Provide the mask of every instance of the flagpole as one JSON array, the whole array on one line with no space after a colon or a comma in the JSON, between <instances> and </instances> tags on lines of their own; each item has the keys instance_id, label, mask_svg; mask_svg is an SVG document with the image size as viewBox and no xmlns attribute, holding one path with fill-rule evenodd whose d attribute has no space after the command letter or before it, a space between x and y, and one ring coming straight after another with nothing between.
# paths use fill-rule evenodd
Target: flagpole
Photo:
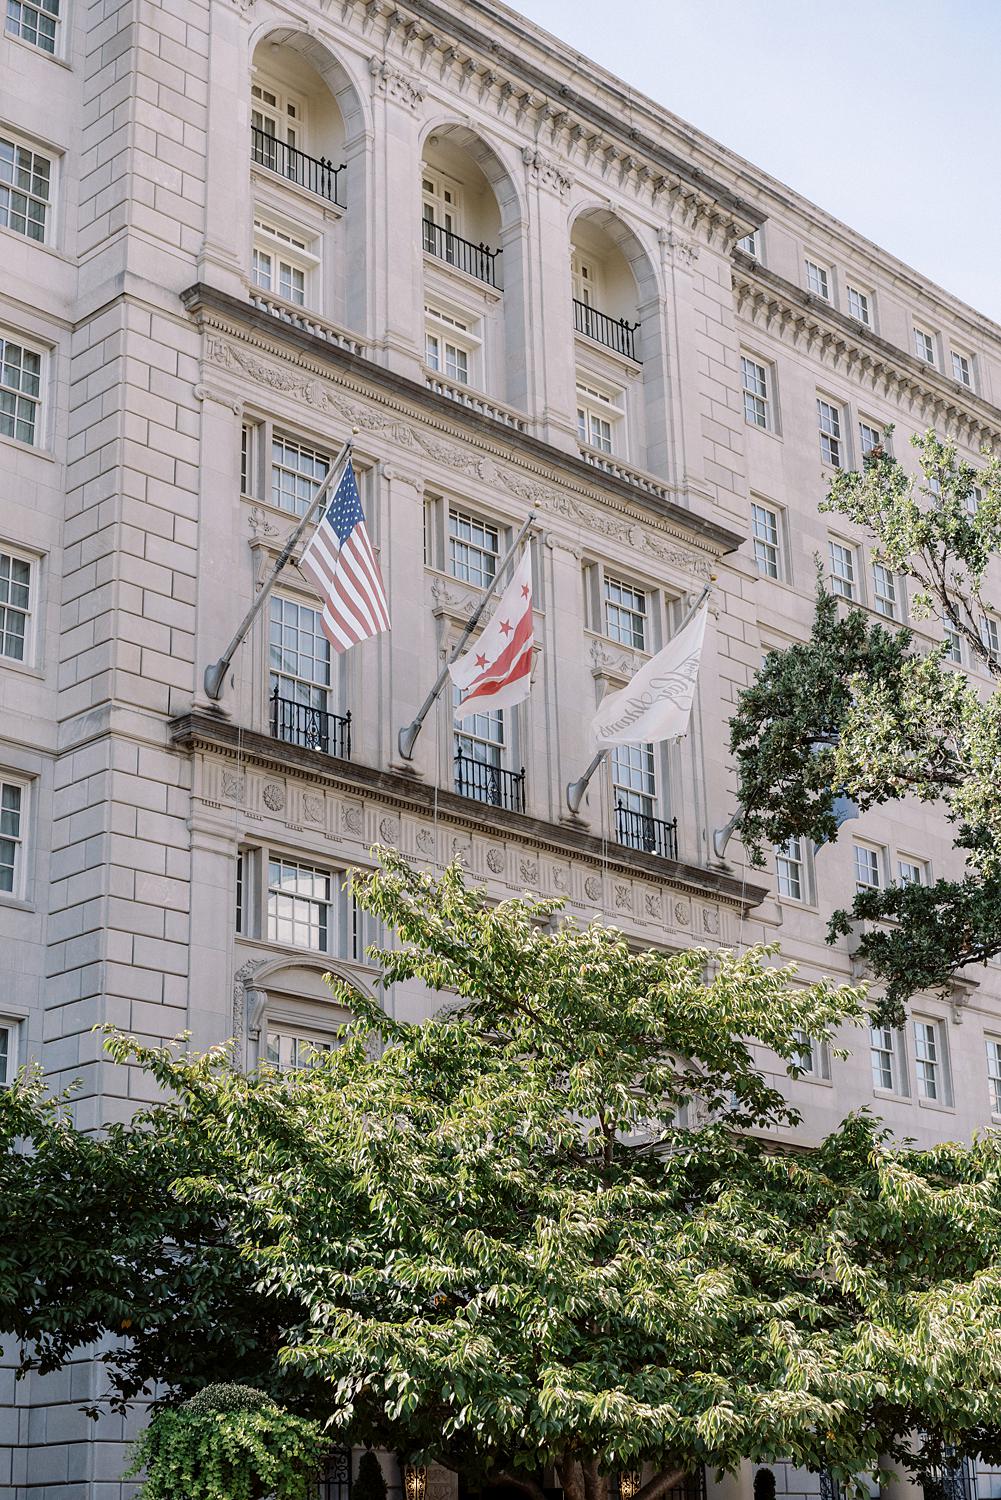
<instances>
[{"instance_id":1,"label":"flagpole","mask_svg":"<svg viewBox=\"0 0 1001 1500\"><path fill-rule=\"evenodd\" d=\"M235 653L270 594L279 574L287 564L298 542L318 507L330 491L335 477L340 481L351 453L354 439L349 438L332 464L298 525L290 535L276 561L270 575L241 622L227 649L216 662L206 667L203 682L206 697L216 702L221 696L225 677Z\"/></svg>"},{"instance_id":2,"label":"flagpole","mask_svg":"<svg viewBox=\"0 0 1001 1500\"><path fill-rule=\"evenodd\" d=\"M598 750L581 777L567 785L566 792L567 805L572 814L577 814L589 783L601 763L610 752L611 747L607 746ZM677 636L686 628L710 592L716 576L712 574L697 599L672 635Z\"/></svg>"},{"instance_id":3,"label":"flagpole","mask_svg":"<svg viewBox=\"0 0 1001 1500\"><path fill-rule=\"evenodd\" d=\"M450 666L456 661L477 624L486 606L497 589L506 569L537 517L537 513L533 508L497 569L489 587L470 617L457 643L414 719L409 725L400 728L398 735L398 750L403 759L412 759L414 747L425 718L435 701L448 677Z\"/></svg>"}]
</instances>

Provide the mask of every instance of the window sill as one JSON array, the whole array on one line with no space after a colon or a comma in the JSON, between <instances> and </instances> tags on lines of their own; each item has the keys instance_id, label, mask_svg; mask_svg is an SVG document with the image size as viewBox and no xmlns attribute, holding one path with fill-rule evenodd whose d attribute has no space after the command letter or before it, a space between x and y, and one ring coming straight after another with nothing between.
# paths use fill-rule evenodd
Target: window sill
<instances>
[{"instance_id":1,"label":"window sill","mask_svg":"<svg viewBox=\"0 0 1001 1500\"><path fill-rule=\"evenodd\" d=\"M955 1106L946 1102L934 1100L918 1096L916 1101L921 1108L928 1109L934 1112L948 1114L955 1114Z\"/></svg>"},{"instance_id":2,"label":"window sill","mask_svg":"<svg viewBox=\"0 0 1001 1500\"><path fill-rule=\"evenodd\" d=\"M35 903L9 893L0 893L0 909L4 909L34 913L37 909Z\"/></svg>"},{"instance_id":3,"label":"window sill","mask_svg":"<svg viewBox=\"0 0 1001 1500\"><path fill-rule=\"evenodd\" d=\"M874 1086L872 1090L874 1097L903 1104L910 1104L914 1102L910 1095L902 1094L895 1090L878 1088Z\"/></svg>"},{"instance_id":4,"label":"window sill","mask_svg":"<svg viewBox=\"0 0 1001 1500\"><path fill-rule=\"evenodd\" d=\"M29 42L9 31L4 29L2 36L4 41L16 46L33 55L39 56L48 62L54 63L70 72L74 71L72 65L64 58L57 53L51 53Z\"/></svg>"},{"instance_id":5,"label":"window sill","mask_svg":"<svg viewBox=\"0 0 1001 1500\"><path fill-rule=\"evenodd\" d=\"M44 681L46 675L44 671L28 663L9 658L0 653L0 668L4 671L12 671L17 672L23 676L33 678L39 681Z\"/></svg>"},{"instance_id":6,"label":"window sill","mask_svg":"<svg viewBox=\"0 0 1001 1500\"><path fill-rule=\"evenodd\" d=\"M55 245L46 240L39 241L6 226L0 226L0 236L35 249L63 262L68 265L73 265L73 260Z\"/></svg>"},{"instance_id":7,"label":"window sill","mask_svg":"<svg viewBox=\"0 0 1001 1500\"><path fill-rule=\"evenodd\" d=\"M751 431L769 439L781 442L783 441L783 436L781 432L772 426L763 427L756 423L752 423L745 416L745 428L750 429Z\"/></svg>"},{"instance_id":8,"label":"window sill","mask_svg":"<svg viewBox=\"0 0 1001 1500\"><path fill-rule=\"evenodd\" d=\"M0 434L0 443L49 463L56 463L55 453L50 449L29 444L16 438Z\"/></svg>"}]
</instances>

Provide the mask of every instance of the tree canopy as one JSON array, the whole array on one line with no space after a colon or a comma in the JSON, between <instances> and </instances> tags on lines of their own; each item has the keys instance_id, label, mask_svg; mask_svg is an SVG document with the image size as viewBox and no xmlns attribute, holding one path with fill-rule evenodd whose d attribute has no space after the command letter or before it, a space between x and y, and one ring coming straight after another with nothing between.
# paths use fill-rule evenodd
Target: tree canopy
<instances>
[{"instance_id":1,"label":"tree canopy","mask_svg":"<svg viewBox=\"0 0 1001 1500\"><path fill-rule=\"evenodd\" d=\"M79 1135L31 1083L0 1099L9 1233L0 1264L0 1322L23 1335L57 1334L44 1348L55 1363L100 1326L127 1335L108 1372L122 1395L160 1379L177 1400L215 1376L220 1363L298 1417L325 1421L332 1444L373 1442L416 1461L439 1460L475 1482L510 1480L540 1500L542 1468L552 1464L569 1500L604 1500L607 1474L650 1465L640 1500L655 1500L686 1471L783 1458L848 1479L887 1456L911 1464L909 1433L928 1434L919 1464L941 1458L942 1445L1001 1456L996 1418L1001 1394L1001 1144L995 1138L921 1151L893 1144L872 1118L854 1117L813 1152L778 1148L774 1130L798 1117L766 1073L798 1072L806 1036L835 1045L837 1027L866 1017L858 989L799 985L767 953L635 953L621 934L602 926L552 925L555 903L517 899L494 906L454 868L435 879L388 852L380 870L357 884L358 899L403 940L380 955L387 992L416 978L450 1001L422 1025L399 1024L381 1006L344 992L356 1015L336 1049L298 1072L238 1071L224 1050L193 1058L114 1035L113 1055L144 1067L164 1087L165 1101L97 1141ZM36 1142L30 1158L14 1149L17 1137Z\"/></svg>"},{"instance_id":2,"label":"tree canopy","mask_svg":"<svg viewBox=\"0 0 1001 1500\"><path fill-rule=\"evenodd\" d=\"M946 988L955 973L1001 953L1001 646L1001 621L989 611L990 567L1001 554L1001 463L989 457L978 470L958 457L955 447L928 433L914 440L921 472L913 477L882 447L867 455L861 472L839 472L821 509L841 514L872 534L874 560L910 583L909 608L913 619L932 618L940 646L924 650L911 629L871 619L820 585L812 634L808 640L768 654L755 682L741 694L730 732L740 777L741 833L752 862L762 864L764 847L802 836L820 844L838 837L831 796L846 792L864 810L909 796L942 807L965 865L961 874L925 885L894 885L857 894L850 910L835 912L830 925L831 939L862 923L859 951L875 976L886 983L887 1017L899 1017L903 1001L920 988ZM971 679L950 664L950 647L981 670L981 679Z\"/></svg>"}]
</instances>

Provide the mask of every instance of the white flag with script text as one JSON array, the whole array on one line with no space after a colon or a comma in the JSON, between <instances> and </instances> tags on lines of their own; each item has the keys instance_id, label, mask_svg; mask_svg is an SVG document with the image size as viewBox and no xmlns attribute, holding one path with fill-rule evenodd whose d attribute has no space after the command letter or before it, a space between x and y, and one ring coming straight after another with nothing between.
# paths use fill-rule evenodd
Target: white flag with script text
<instances>
[{"instance_id":1,"label":"white flag with script text","mask_svg":"<svg viewBox=\"0 0 1001 1500\"><path fill-rule=\"evenodd\" d=\"M678 634L655 656L639 670L624 689L605 696L592 722L594 737L599 748L622 744L649 743L676 738L687 733L698 675L708 612L708 599Z\"/></svg>"}]
</instances>

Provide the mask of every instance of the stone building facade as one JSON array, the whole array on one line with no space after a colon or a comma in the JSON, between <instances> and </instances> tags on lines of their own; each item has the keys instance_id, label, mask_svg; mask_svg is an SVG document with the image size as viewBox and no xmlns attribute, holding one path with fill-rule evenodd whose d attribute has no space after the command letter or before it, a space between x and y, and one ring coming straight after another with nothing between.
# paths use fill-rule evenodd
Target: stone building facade
<instances>
[{"instance_id":1,"label":"stone building facade","mask_svg":"<svg viewBox=\"0 0 1001 1500\"><path fill-rule=\"evenodd\" d=\"M457 857L497 897L525 891L562 897L575 918L614 921L638 944L715 947L774 940L807 978L852 975L851 944L825 945L825 915L861 881L925 879L956 869L946 825L908 804L849 825L833 848L784 850L767 873L749 869L736 839L718 861L711 838L735 807L725 723L765 651L809 632L817 555L847 597L888 618L908 617L904 585L873 566L864 538L816 509L836 466L854 466L891 423L896 454L908 463L907 436L933 424L972 458L1001 432L1001 329L818 209L504 8L481 0L10 0L0 44L0 730L0 1068L39 1058L56 1083L81 1077L84 1124L129 1116L144 1081L104 1061L94 1025L108 1020L155 1040L189 1029L197 1046L233 1037L248 1067L266 1055L293 1066L341 1020L321 979L330 968L369 990L368 930L341 885L381 841L432 867ZM919 997L905 1032L850 1036L847 1063L819 1054L793 1091L812 1138L860 1104L875 1105L901 1135L958 1138L1001 1117L1001 982L990 965L943 997ZM213 703L202 684L337 450L353 430L358 482L390 596L394 629L332 662L319 634L315 596L290 566ZM446 697L429 716L411 762L396 745L511 538L532 510L537 654L529 702L455 733ZM86 1361L60 1376L18 1384L0 1370L0 1492L21 1500L120 1496L122 1423L81 1419L76 1407L99 1390L100 1370ZM717 577L691 735L679 744L622 753L596 776L578 816L568 813L564 789L587 765L590 710L665 641L710 574ZM418 1018L433 1000L400 989L390 1003ZM781 1475L789 1494L818 1494L816 1476Z\"/></svg>"}]
</instances>

